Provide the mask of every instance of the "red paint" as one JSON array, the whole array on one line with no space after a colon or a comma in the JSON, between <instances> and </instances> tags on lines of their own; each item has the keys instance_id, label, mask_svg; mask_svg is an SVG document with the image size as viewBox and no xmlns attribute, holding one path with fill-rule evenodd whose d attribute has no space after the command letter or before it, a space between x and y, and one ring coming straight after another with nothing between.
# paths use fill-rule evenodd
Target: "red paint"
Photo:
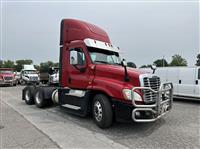
<instances>
[{"instance_id":1,"label":"red paint","mask_svg":"<svg viewBox=\"0 0 200 149\"><path fill-rule=\"evenodd\" d=\"M101 41L106 42L111 46L110 40L106 32L94 25L82 21L67 19L62 21L63 25L61 30L62 42L63 45L61 58L62 68L62 77L60 83L62 87L68 87L78 89L85 89L96 90L101 91L112 97L116 98L120 100L125 100L122 93L122 89L126 88L131 89L135 86L140 86L139 79L139 75L143 72L139 72L137 69L128 68L128 74L130 78L129 82L124 82L124 69L122 66L118 66L105 64L94 64L92 63L86 46L83 40L87 38L91 38L92 39ZM85 72L81 72L77 70L74 66L70 65L69 55L70 49L75 48L81 48L85 54L86 58L86 63L83 67L85 68ZM69 84L69 79L71 81Z\"/></svg>"}]
</instances>

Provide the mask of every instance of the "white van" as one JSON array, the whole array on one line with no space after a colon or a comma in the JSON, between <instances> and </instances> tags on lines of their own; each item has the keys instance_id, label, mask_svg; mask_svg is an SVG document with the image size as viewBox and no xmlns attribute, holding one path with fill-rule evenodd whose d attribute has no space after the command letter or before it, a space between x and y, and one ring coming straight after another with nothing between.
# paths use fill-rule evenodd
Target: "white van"
<instances>
[{"instance_id":1,"label":"white van","mask_svg":"<svg viewBox=\"0 0 200 149\"><path fill-rule=\"evenodd\" d=\"M172 82L174 87L174 96L177 98L191 99L196 100L200 100L200 67L159 67L155 70L155 74L159 76L161 78L161 82ZM143 71L150 73L152 73L152 70L149 68L144 68Z\"/></svg>"}]
</instances>

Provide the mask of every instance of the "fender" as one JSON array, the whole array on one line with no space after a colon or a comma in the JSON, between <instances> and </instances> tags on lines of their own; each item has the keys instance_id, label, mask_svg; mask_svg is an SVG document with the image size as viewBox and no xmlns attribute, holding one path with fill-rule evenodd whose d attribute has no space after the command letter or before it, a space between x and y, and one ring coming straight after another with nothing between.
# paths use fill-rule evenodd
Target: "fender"
<instances>
[{"instance_id":1,"label":"fender","mask_svg":"<svg viewBox=\"0 0 200 149\"><path fill-rule=\"evenodd\" d=\"M120 99L124 101L123 92L122 94L122 89L126 88L130 89L134 86L130 84L129 83L116 80L108 78L100 77L96 77L93 82L93 90L98 90L104 92L109 96L113 98L115 98Z\"/></svg>"}]
</instances>

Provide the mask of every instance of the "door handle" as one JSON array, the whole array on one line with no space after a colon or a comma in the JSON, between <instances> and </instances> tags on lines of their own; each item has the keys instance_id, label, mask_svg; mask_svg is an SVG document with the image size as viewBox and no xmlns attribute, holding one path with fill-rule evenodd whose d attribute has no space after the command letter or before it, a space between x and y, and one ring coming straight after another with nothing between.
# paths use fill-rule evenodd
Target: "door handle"
<instances>
[{"instance_id":1,"label":"door handle","mask_svg":"<svg viewBox=\"0 0 200 149\"><path fill-rule=\"evenodd\" d=\"M197 81L196 79L195 84L198 85L198 80Z\"/></svg>"},{"instance_id":2,"label":"door handle","mask_svg":"<svg viewBox=\"0 0 200 149\"><path fill-rule=\"evenodd\" d=\"M71 80L72 80L70 76L68 79L68 83L71 84Z\"/></svg>"}]
</instances>

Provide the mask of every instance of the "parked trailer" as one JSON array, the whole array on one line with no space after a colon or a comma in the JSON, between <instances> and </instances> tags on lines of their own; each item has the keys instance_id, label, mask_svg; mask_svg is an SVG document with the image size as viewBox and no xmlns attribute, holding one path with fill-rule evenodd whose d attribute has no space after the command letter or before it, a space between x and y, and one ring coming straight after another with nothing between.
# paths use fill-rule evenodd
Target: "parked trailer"
<instances>
[{"instance_id":1,"label":"parked trailer","mask_svg":"<svg viewBox=\"0 0 200 149\"><path fill-rule=\"evenodd\" d=\"M106 32L97 26L82 21L70 19L64 19L61 23L59 75L59 87L51 86L40 86L34 85L26 86L23 90L23 99L28 104L36 104L37 107L41 108L52 103L52 101L64 109L71 113L79 115L84 117L91 113L92 113L94 120L99 127L104 128L110 127L113 121L114 117L118 120L121 119L130 119L136 122L150 122L155 121L170 111L172 107L172 92L173 88L171 83L161 83L159 77L153 74L147 74L132 68L127 68L125 60L120 61L119 49L112 45Z\"/></svg>"},{"instance_id":2,"label":"parked trailer","mask_svg":"<svg viewBox=\"0 0 200 149\"><path fill-rule=\"evenodd\" d=\"M200 67L158 67L155 72L155 74L159 76L161 79L161 81L169 81L173 83L174 89L174 97L184 99L200 100ZM152 73L152 70L147 68L148 69L142 69L145 70L147 72Z\"/></svg>"}]
</instances>

